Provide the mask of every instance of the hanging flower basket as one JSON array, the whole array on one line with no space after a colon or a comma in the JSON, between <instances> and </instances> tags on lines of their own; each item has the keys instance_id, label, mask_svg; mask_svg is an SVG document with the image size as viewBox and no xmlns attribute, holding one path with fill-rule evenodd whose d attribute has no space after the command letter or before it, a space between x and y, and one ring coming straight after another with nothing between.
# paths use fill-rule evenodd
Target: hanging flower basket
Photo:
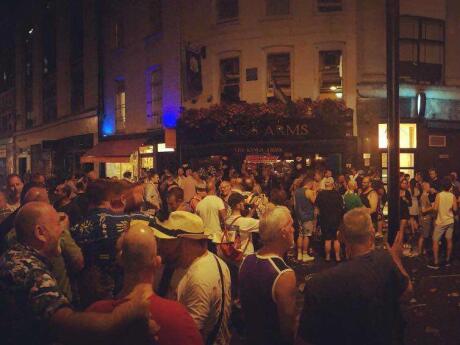
<instances>
[{"instance_id":1,"label":"hanging flower basket","mask_svg":"<svg viewBox=\"0 0 460 345\"><path fill-rule=\"evenodd\" d=\"M261 103L249 103L243 102L228 104L213 105L209 108L191 109L183 109L178 125L178 129L182 138L186 138L186 141L199 142L214 140L253 139L261 139L268 134L272 136L285 136L293 133L306 134L306 130L300 130L297 126L303 125L312 128L308 132L315 136L324 137L335 137L344 135L343 130L348 126L348 122L352 121L352 110L346 107L345 102L327 99L315 101L309 99L295 101L287 104L281 102Z\"/></svg>"}]
</instances>

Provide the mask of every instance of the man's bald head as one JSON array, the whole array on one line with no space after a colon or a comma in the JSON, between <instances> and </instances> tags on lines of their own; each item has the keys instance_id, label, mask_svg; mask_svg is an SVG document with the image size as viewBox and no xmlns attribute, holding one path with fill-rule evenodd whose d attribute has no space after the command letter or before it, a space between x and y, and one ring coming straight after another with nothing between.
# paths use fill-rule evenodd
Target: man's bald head
<instances>
[{"instance_id":1,"label":"man's bald head","mask_svg":"<svg viewBox=\"0 0 460 345\"><path fill-rule=\"evenodd\" d=\"M54 208L48 203L40 202L36 202L32 201L20 208L15 218L15 222L14 226L16 231L17 238L20 243L28 245L32 245L36 241L35 232L36 226L43 223L46 218L49 217L50 213L55 212Z\"/></svg>"},{"instance_id":2,"label":"man's bald head","mask_svg":"<svg viewBox=\"0 0 460 345\"><path fill-rule=\"evenodd\" d=\"M142 223L138 223L130 227L128 231L123 234L122 245L122 254L121 259L126 272L136 272L152 270L156 268L159 264L159 257L157 257L157 246L153 230L146 224Z\"/></svg>"},{"instance_id":3,"label":"man's bald head","mask_svg":"<svg viewBox=\"0 0 460 345\"><path fill-rule=\"evenodd\" d=\"M32 202L41 202L49 204L49 199L47 191L44 187L33 187L29 189L29 191L25 194L24 199L24 204Z\"/></svg>"}]
</instances>

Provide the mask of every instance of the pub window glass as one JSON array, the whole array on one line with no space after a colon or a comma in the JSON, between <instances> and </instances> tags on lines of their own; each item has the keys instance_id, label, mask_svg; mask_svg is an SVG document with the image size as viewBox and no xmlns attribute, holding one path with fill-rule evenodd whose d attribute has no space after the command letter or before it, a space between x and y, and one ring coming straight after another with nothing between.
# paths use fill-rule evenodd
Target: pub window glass
<instances>
[{"instance_id":1,"label":"pub window glass","mask_svg":"<svg viewBox=\"0 0 460 345\"><path fill-rule=\"evenodd\" d=\"M342 56L342 52L339 50L334 50L330 51L319 51L319 64L320 94L320 98L343 98L343 77Z\"/></svg>"},{"instance_id":2,"label":"pub window glass","mask_svg":"<svg viewBox=\"0 0 460 345\"><path fill-rule=\"evenodd\" d=\"M220 60L220 96L221 102L236 102L240 101L240 66L239 57L234 57Z\"/></svg>"},{"instance_id":3,"label":"pub window glass","mask_svg":"<svg viewBox=\"0 0 460 345\"><path fill-rule=\"evenodd\" d=\"M284 102L286 102L291 99L291 78L290 53L275 53L267 55L267 102L278 100Z\"/></svg>"},{"instance_id":4,"label":"pub window glass","mask_svg":"<svg viewBox=\"0 0 460 345\"><path fill-rule=\"evenodd\" d=\"M217 0L217 19L219 22L233 20L237 19L239 15L239 1L237 0Z\"/></svg>"},{"instance_id":5,"label":"pub window glass","mask_svg":"<svg viewBox=\"0 0 460 345\"><path fill-rule=\"evenodd\" d=\"M290 11L290 0L266 0L266 15L269 16L289 15Z\"/></svg>"}]
</instances>

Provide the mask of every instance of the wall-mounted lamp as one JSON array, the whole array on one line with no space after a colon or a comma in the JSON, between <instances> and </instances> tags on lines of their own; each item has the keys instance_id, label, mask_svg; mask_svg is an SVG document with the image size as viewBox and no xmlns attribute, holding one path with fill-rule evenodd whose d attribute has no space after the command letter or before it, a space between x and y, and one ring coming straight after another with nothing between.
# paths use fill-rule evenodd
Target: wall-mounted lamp
<instances>
[{"instance_id":1,"label":"wall-mounted lamp","mask_svg":"<svg viewBox=\"0 0 460 345\"><path fill-rule=\"evenodd\" d=\"M417 99L416 97L417 103L417 115L419 118L423 118L425 117L426 103L426 94L423 92L421 92L417 94Z\"/></svg>"}]
</instances>

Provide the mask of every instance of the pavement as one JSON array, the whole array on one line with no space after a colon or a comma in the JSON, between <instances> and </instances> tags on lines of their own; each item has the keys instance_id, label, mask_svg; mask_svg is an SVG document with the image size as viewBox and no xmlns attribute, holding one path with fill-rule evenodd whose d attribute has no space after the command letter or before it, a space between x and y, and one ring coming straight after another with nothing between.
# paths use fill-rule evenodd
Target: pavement
<instances>
[{"instance_id":1,"label":"pavement","mask_svg":"<svg viewBox=\"0 0 460 345\"><path fill-rule=\"evenodd\" d=\"M450 267L441 266L440 270L434 270L426 267L428 260L431 256L430 252L424 257L403 257L403 263L413 282L414 288L414 295L410 300L402 303L402 311L406 321L405 338L405 345L460 345L460 241L457 241L453 254L457 254L457 259L454 259ZM298 295L297 304L299 315L303 305L303 290L305 277L328 269L337 264L327 263L318 255L315 261L305 264L298 264L291 253L286 260L295 269L298 285ZM237 333L233 331L232 345L241 345L245 343Z\"/></svg>"}]
</instances>

